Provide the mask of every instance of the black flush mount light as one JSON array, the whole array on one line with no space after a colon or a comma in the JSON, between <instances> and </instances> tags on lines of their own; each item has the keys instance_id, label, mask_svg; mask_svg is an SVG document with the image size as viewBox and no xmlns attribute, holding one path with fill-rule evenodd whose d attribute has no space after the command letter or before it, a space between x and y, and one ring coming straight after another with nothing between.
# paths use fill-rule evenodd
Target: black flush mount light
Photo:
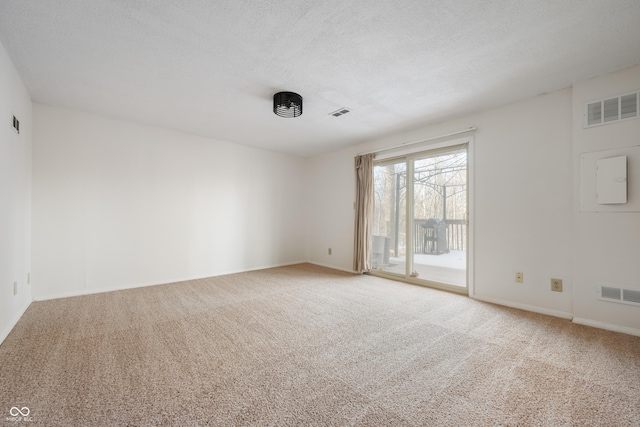
<instances>
[{"instance_id":1,"label":"black flush mount light","mask_svg":"<svg viewBox=\"0 0 640 427\"><path fill-rule=\"evenodd\" d=\"M279 92L274 95L273 102L273 112L280 117L291 118L300 116L303 112L302 105L302 97L298 94L291 92Z\"/></svg>"}]
</instances>

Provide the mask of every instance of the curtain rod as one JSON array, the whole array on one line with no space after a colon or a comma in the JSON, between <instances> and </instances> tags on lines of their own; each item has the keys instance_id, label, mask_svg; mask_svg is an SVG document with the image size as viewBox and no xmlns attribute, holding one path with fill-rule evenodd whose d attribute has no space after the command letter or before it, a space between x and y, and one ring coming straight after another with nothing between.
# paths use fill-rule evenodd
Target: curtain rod
<instances>
[{"instance_id":1,"label":"curtain rod","mask_svg":"<svg viewBox=\"0 0 640 427\"><path fill-rule=\"evenodd\" d=\"M366 152L357 155L353 157L369 154L374 154L395 149L404 147L416 144L447 137L461 134L477 130L477 127L470 127L467 129L453 132L446 134L440 135L417 141L408 142L404 143L394 146Z\"/></svg>"}]
</instances>

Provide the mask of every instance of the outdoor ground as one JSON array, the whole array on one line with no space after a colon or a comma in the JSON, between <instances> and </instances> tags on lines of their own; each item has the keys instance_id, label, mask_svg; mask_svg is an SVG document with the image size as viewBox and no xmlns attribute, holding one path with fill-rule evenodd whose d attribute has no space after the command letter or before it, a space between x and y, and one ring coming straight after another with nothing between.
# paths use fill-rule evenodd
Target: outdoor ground
<instances>
[{"instance_id":1,"label":"outdoor ground","mask_svg":"<svg viewBox=\"0 0 640 427\"><path fill-rule=\"evenodd\" d=\"M414 254L414 270L418 273L418 278L426 280L459 286L466 286L466 251L449 251L451 252L439 255L431 254ZM391 257L389 260L390 264L382 269L384 271L401 274L405 274L406 259L405 255L400 257Z\"/></svg>"}]
</instances>

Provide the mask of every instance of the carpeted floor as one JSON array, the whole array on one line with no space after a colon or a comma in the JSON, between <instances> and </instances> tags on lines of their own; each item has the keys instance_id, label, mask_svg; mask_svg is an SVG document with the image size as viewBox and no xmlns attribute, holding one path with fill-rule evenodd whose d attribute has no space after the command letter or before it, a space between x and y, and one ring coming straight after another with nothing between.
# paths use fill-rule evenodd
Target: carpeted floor
<instances>
[{"instance_id":1,"label":"carpeted floor","mask_svg":"<svg viewBox=\"0 0 640 427\"><path fill-rule=\"evenodd\" d=\"M640 338L577 325L564 320L482 303L457 295L368 276L355 276L307 264L187 282L33 303L0 348L0 425L81 426L187 426L286 425L317 426L640 426ZM23 420L17 410L30 414Z\"/></svg>"}]
</instances>

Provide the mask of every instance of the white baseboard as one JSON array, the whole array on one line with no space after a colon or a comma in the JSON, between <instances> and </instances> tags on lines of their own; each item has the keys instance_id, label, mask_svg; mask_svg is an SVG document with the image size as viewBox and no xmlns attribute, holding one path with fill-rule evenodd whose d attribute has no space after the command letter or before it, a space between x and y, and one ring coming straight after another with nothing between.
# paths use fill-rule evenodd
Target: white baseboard
<instances>
[{"instance_id":1,"label":"white baseboard","mask_svg":"<svg viewBox=\"0 0 640 427\"><path fill-rule=\"evenodd\" d=\"M471 298L481 301L495 304L528 311L561 318L571 320L573 317L572 313L565 312L557 310L548 309L540 307L524 304L514 302L495 298L487 297L483 297L475 295Z\"/></svg>"},{"instance_id":2,"label":"white baseboard","mask_svg":"<svg viewBox=\"0 0 640 427\"><path fill-rule=\"evenodd\" d=\"M574 323L597 328L611 331L623 333L636 336L640 336L640 329L628 327L620 326L588 319L574 317L573 320Z\"/></svg>"},{"instance_id":3,"label":"white baseboard","mask_svg":"<svg viewBox=\"0 0 640 427\"><path fill-rule=\"evenodd\" d=\"M315 265L332 269L342 271L353 274L358 274L358 273L352 270L323 263L321 263L313 261L306 261L307 263Z\"/></svg>"},{"instance_id":4,"label":"white baseboard","mask_svg":"<svg viewBox=\"0 0 640 427\"><path fill-rule=\"evenodd\" d=\"M168 281L156 282L146 282L119 286L90 289L86 289L75 291L38 296L33 299L36 301L41 301L64 298L88 295L116 291L133 289L145 287L169 284L202 279L242 273L286 266L304 263L308 261L298 261L245 269L233 270L225 271L210 275L193 277L185 277L172 279Z\"/></svg>"},{"instance_id":5,"label":"white baseboard","mask_svg":"<svg viewBox=\"0 0 640 427\"><path fill-rule=\"evenodd\" d=\"M0 334L0 344L2 344L9 334L13 329L29 307L31 303L31 301L29 301L14 317L9 324Z\"/></svg>"},{"instance_id":6,"label":"white baseboard","mask_svg":"<svg viewBox=\"0 0 640 427\"><path fill-rule=\"evenodd\" d=\"M473 296L473 298L480 301L491 303L524 310L552 316L571 320L574 323L601 329L628 334L636 336L640 336L640 329L616 325L583 318L574 317L571 313L522 304L494 298Z\"/></svg>"}]
</instances>

